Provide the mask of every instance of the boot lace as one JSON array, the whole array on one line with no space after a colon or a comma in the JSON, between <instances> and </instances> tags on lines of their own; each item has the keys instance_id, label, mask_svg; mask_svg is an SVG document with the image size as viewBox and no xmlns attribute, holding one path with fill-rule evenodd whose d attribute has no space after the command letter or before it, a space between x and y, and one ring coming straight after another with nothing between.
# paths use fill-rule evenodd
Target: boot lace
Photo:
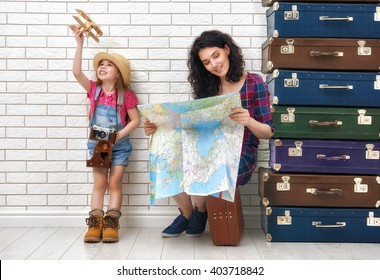
<instances>
[{"instance_id":1,"label":"boot lace","mask_svg":"<svg viewBox=\"0 0 380 280\"><path fill-rule=\"evenodd\" d=\"M108 228L119 229L120 227L119 222L118 224L118 219L117 217L109 216L106 215L103 220L104 226L104 228Z\"/></svg>"},{"instance_id":2,"label":"boot lace","mask_svg":"<svg viewBox=\"0 0 380 280\"><path fill-rule=\"evenodd\" d=\"M88 218L86 218L86 223L90 228L93 227L100 228L100 219L97 217L93 215L92 215Z\"/></svg>"}]
</instances>

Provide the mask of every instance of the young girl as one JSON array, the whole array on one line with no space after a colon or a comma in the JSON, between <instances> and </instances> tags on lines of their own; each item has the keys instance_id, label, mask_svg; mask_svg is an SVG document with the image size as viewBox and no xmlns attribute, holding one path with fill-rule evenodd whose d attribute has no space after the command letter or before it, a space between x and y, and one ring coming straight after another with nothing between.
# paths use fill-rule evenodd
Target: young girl
<instances>
[{"instance_id":1,"label":"young girl","mask_svg":"<svg viewBox=\"0 0 380 280\"><path fill-rule=\"evenodd\" d=\"M237 185L244 185L249 181L257 161L257 150L259 143L259 139L269 139L273 133L269 94L266 85L261 77L245 71L242 51L233 40L230 35L217 31L205 31L195 40L191 48L187 64L190 71L188 78L193 90L193 97L197 99L226 94L239 91L242 103L242 108L233 108L230 117L236 122L245 126L244 136L238 175ZM191 237L200 235L205 230L207 215L205 197L201 196L193 196L194 206L191 197L183 192L174 197L181 213L162 233L162 237L176 237L186 230L186 235ZM157 126L145 119L144 124L145 135L149 135L155 132Z\"/></svg>"},{"instance_id":2,"label":"young girl","mask_svg":"<svg viewBox=\"0 0 380 280\"><path fill-rule=\"evenodd\" d=\"M105 168L93 167L93 174L94 184L91 199L91 210L87 219L88 231L84 238L84 242L118 242L118 237L119 219L121 215L122 193L122 180L125 168L128 163L128 159L132 151L132 147L130 141L129 136L132 131L139 126L140 120L139 114L137 108L137 99L134 93L129 89L130 79L130 68L128 60L121 55L102 52L96 55L93 62L97 77L97 81L90 81L82 71L82 55L84 39L83 32L78 29L74 32L77 45L73 66L73 73L76 79L85 90L90 101L90 124L103 128L110 129L116 129L117 133L115 143L112 148L112 165L110 169ZM105 216L103 211L104 203L104 196L108 187L110 197L108 210ZM97 141L93 140L88 140L88 148L91 158Z\"/></svg>"}]
</instances>

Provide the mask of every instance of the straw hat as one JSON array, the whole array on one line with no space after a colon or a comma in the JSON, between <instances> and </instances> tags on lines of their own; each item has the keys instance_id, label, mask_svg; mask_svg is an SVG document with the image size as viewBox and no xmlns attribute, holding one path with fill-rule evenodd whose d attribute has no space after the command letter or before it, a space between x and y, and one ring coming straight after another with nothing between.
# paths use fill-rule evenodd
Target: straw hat
<instances>
[{"instance_id":1,"label":"straw hat","mask_svg":"<svg viewBox=\"0 0 380 280\"><path fill-rule=\"evenodd\" d=\"M93 64L95 71L96 71L99 66L100 62L105 59L110 61L116 65L122 75L123 81L126 86L129 85L130 81L130 68L129 61L123 56L119 54L115 53L99 52L99 53L95 55L94 59Z\"/></svg>"}]
</instances>

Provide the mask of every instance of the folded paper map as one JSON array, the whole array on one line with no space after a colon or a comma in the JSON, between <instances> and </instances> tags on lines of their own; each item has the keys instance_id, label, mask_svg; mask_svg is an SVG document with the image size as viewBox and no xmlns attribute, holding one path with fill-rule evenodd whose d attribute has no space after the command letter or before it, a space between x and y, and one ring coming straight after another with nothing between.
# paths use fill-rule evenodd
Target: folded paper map
<instances>
[{"instance_id":1,"label":"folded paper map","mask_svg":"<svg viewBox=\"0 0 380 280\"><path fill-rule=\"evenodd\" d=\"M139 105L138 108L145 119L156 124L157 128L155 133L151 135L149 152L150 160L150 186L151 204L156 199L172 196L184 192L190 195L199 195L203 196L212 195L226 200L233 201L235 191L244 130L243 126L230 119L231 108L241 107L240 93L232 93L225 95L181 102L172 102L156 104Z\"/></svg>"}]
</instances>

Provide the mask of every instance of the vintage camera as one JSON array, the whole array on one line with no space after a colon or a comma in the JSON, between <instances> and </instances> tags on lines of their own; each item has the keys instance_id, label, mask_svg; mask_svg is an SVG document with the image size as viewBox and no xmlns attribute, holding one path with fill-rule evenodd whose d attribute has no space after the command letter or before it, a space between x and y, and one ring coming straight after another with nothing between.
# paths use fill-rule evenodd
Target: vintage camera
<instances>
[{"instance_id":1,"label":"vintage camera","mask_svg":"<svg viewBox=\"0 0 380 280\"><path fill-rule=\"evenodd\" d=\"M112 143L114 143L116 138L116 130L114 129L105 128L97 126L93 125L95 126L92 126L90 134L90 139L102 141L108 141Z\"/></svg>"}]
</instances>

